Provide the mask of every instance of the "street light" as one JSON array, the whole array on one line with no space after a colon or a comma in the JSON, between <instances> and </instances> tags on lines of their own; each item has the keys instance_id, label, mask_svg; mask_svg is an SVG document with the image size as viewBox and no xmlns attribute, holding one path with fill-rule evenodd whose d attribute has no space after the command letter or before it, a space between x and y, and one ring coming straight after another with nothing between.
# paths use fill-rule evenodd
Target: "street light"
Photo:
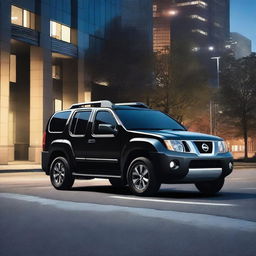
<instances>
[{"instance_id":1,"label":"street light","mask_svg":"<svg viewBox=\"0 0 256 256\"><path fill-rule=\"evenodd\" d=\"M209 46L208 49L210 51L214 51L215 47L214 49L214 46Z\"/></svg>"},{"instance_id":2,"label":"street light","mask_svg":"<svg viewBox=\"0 0 256 256\"><path fill-rule=\"evenodd\" d=\"M220 58L222 57L218 56L216 57L211 57L212 60L216 60L217 75L217 87L219 90L220 86L220 75L219 77L220 73Z\"/></svg>"},{"instance_id":3,"label":"street light","mask_svg":"<svg viewBox=\"0 0 256 256\"><path fill-rule=\"evenodd\" d=\"M216 118L217 107L218 107L216 103L212 100L210 102L210 130L211 134L215 134L216 132L217 121ZM211 60L216 60L217 78L217 87L219 90L220 86L220 56L215 56L217 57L211 57Z\"/></svg>"}]
</instances>

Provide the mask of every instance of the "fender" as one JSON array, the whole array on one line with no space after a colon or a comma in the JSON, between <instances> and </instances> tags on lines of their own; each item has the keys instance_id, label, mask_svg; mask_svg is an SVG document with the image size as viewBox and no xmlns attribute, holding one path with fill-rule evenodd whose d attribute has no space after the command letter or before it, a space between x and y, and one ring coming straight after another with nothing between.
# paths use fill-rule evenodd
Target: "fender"
<instances>
[{"instance_id":1,"label":"fender","mask_svg":"<svg viewBox=\"0 0 256 256\"><path fill-rule=\"evenodd\" d=\"M73 150L72 145L70 142L70 141L62 139L59 139L52 141L49 152L50 157L55 151L59 151L63 153L66 157L66 158L70 160L73 167L75 167L76 166L75 161L75 155Z\"/></svg>"},{"instance_id":2,"label":"fender","mask_svg":"<svg viewBox=\"0 0 256 256\"><path fill-rule=\"evenodd\" d=\"M122 177L125 178L126 175L124 175L126 170L127 159L128 159L130 154L134 151L145 151L149 153L154 152L162 152L166 149L159 139L141 137L131 138L127 145L123 148L121 155L121 162L120 164Z\"/></svg>"}]
</instances>

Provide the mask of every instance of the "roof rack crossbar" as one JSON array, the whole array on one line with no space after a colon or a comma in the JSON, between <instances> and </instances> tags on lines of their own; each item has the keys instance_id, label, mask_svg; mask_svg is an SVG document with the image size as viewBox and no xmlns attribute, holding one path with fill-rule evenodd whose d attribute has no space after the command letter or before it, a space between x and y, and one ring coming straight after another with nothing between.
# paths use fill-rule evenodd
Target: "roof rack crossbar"
<instances>
[{"instance_id":1,"label":"roof rack crossbar","mask_svg":"<svg viewBox=\"0 0 256 256\"><path fill-rule=\"evenodd\" d=\"M73 109L83 107L90 106L99 107L103 107L112 108L113 105L112 102L111 102L107 100L103 100L101 101L97 101L87 102L79 103L71 105L70 109Z\"/></svg>"},{"instance_id":2,"label":"roof rack crossbar","mask_svg":"<svg viewBox=\"0 0 256 256\"><path fill-rule=\"evenodd\" d=\"M149 108L147 105L141 102L131 102L127 103L117 103L114 105L121 106L127 106L134 107L145 108Z\"/></svg>"}]
</instances>

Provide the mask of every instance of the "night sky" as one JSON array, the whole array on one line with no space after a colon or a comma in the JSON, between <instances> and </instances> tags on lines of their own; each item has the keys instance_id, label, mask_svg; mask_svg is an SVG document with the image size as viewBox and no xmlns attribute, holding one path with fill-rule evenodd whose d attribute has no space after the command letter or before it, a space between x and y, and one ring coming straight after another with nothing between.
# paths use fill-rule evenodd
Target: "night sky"
<instances>
[{"instance_id":1,"label":"night sky","mask_svg":"<svg viewBox=\"0 0 256 256\"><path fill-rule=\"evenodd\" d=\"M237 32L245 36L251 40L252 40L252 49L255 53L256 51L256 0L230 0L231 8L231 32Z\"/></svg>"}]
</instances>

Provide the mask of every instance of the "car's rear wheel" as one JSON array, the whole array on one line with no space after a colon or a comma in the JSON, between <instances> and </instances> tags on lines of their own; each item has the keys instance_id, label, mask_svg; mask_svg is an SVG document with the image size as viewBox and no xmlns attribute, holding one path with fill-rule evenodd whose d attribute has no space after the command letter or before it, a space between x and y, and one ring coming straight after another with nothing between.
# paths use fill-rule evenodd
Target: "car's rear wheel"
<instances>
[{"instance_id":1,"label":"car's rear wheel","mask_svg":"<svg viewBox=\"0 0 256 256\"><path fill-rule=\"evenodd\" d=\"M74 178L72 175L68 161L63 157L57 157L52 161L50 169L50 176L51 182L54 187L55 188L59 190L67 190L71 188L74 183Z\"/></svg>"},{"instance_id":2,"label":"car's rear wheel","mask_svg":"<svg viewBox=\"0 0 256 256\"><path fill-rule=\"evenodd\" d=\"M129 187L133 194L141 196L150 196L155 194L159 189L160 185L161 185L156 176L154 167L152 163L148 158L142 157L138 157L131 162L128 168L127 176L127 180Z\"/></svg>"},{"instance_id":3,"label":"car's rear wheel","mask_svg":"<svg viewBox=\"0 0 256 256\"><path fill-rule=\"evenodd\" d=\"M211 181L207 181L195 183L196 188L202 193L208 196L214 195L219 192L222 188L224 184L224 178L219 178L219 179Z\"/></svg>"}]
</instances>

